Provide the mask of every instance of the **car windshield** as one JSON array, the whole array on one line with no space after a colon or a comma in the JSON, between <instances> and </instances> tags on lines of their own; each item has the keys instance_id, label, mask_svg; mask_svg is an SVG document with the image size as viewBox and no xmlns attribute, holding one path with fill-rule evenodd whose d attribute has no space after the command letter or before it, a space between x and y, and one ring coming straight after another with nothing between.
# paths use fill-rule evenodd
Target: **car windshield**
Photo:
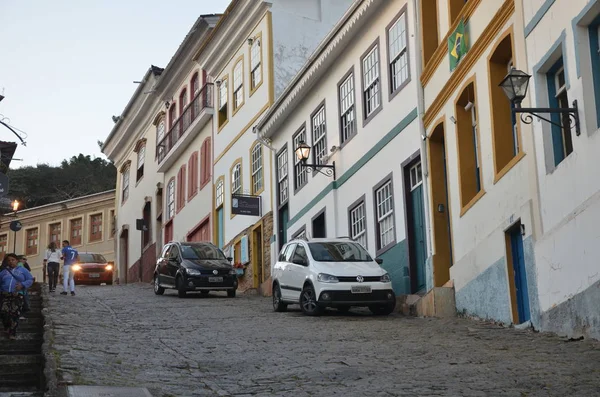
<instances>
[{"instance_id":1,"label":"car windshield","mask_svg":"<svg viewBox=\"0 0 600 397\"><path fill-rule=\"evenodd\" d=\"M184 259L193 260L222 260L226 259L222 251L216 247L206 244L182 245L181 244L182 256Z\"/></svg>"},{"instance_id":2,"label":"car windshield","mask_svg":"<svg viewBox=\"0 0 600 397\"><path fill-rule=\"evenodd\" d=\"M104 256L100 254L85 253L81 253L80 255L79 253L79 262L82 263L105 263L107 262Z\"/></svg>"},{"instance_id":3,"label":"car windshield","mask_svg":"<svg viewBox=\"0 0 600 397\"><path fill-rule=\"evenodd\" d=\"M359 244L354 242L349 241L347 242L312 242L308 244L310 250L314 260L324 262L368 262L373 260L367 251Z\"/></svg>"}]
</instances>

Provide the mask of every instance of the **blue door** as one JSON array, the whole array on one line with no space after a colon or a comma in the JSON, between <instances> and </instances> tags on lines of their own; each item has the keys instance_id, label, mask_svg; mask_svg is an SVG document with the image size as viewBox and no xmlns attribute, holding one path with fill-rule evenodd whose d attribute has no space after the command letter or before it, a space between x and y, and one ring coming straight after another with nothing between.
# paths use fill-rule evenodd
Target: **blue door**
<instances>
[{"instance_id":1,"label":"blue door","mask_svg":"<svg viewBox=\"0 0 600 397\"><path fill-rule=\"evenodd\" d=\"M223 207L222 207L217 210L217 243L218 247L222 249L224 245L224 222L223 211Z\"/></svg>"},{"instance_id":2,"label":"blue door","mask_svg":"<svg viewBox=\"0 0 600 397\"><path fill-rule=\"evenodd\" d=\"M426 260L425 223L423 195L422 170L421 161L411 167L409 171L410 189L410 195L409 200L410 204L409 208L413 214L409 218L411 222L409 226L409 238L412 267L415 273L415 279L413 283L415 293L426 289Z\"/></svg>"},{"instance_id":3,"label":"blue door","mask_svg":"<svg viewBox=\"0 0 600 397\"><path fill-rule=\"evenodd\" d=\"M530 310L525 265L523 243L520 227L520 224L519 227L515 227L510 233L514 280L518 314L518 320L520 324L530 320Z\"/></svg>"},{"instance_id":4,"label":"blue door","mask_svg":"<svg viewBox=\"0 0 600 397\"><path fill-rule=\"evenodd\" d=\"M281 250L282 246L287 243L287 233L289 218L289 211L286 203L279 211L278 222L278 231L279 249Z\"/></svg>"}]
</instances>

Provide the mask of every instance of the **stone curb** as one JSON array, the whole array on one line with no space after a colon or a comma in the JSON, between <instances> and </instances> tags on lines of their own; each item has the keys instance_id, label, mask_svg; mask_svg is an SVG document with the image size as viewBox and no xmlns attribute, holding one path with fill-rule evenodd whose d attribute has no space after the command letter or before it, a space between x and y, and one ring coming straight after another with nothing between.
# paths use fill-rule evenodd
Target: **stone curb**
<instances>
[{"instance_id":1,"label":"stone curb","mask_svg":"<svg viewBox=\"0 0 600 397\"><path fill-rule=\"evenodd\" d=\"M52 354L53 346L53 322L49 313L49 293L47 290L47 284L41 284L41 289L40 294L42 298L42 307L43 329L44 327L43 335L42 354L44 358L44 375L46 383L46 388L44 393L44 397L55 397L58 395L57 366L56 357Z\"/></svg>"}]
</instances>

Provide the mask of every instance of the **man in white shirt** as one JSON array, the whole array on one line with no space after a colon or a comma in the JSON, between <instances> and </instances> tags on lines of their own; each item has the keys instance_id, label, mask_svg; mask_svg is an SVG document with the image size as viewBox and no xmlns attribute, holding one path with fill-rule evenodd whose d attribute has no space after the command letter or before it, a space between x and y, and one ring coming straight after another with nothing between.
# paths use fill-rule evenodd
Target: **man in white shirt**
<instances>
[{"instance_id":1,"label":"man in white shirt","mask_svg":"<svg viewBox=\"0 0 600 397\"><path fill-rule=\"evenodd\" d=\"M47 266L47 270L49 287L49 292L55 292L59 274L60 263L61 255L61 251L57 247L55 242L51 242L46 250L43 262L45 267Z\"/></svg>"}]
</instances>

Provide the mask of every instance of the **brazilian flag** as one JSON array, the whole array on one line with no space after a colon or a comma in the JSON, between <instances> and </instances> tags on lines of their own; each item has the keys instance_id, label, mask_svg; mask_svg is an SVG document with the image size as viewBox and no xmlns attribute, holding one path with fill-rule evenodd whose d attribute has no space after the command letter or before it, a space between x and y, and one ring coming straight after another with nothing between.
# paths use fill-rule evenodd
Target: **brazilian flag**
<instances>
[{"instance_id":1,"label":"brazilian flag","mask_svg":"<svg viewBox=\"0 0 600 397\"><path fill-rule=\"evenodd\" d=\"M466 54L469 48L468 37L468 33L465 25L464 20L461 20L458 26L452 33L448 39L448 48L450 63L450 71L452 71L456 68L460 61Z\"/></svg>"}]
</instances>

